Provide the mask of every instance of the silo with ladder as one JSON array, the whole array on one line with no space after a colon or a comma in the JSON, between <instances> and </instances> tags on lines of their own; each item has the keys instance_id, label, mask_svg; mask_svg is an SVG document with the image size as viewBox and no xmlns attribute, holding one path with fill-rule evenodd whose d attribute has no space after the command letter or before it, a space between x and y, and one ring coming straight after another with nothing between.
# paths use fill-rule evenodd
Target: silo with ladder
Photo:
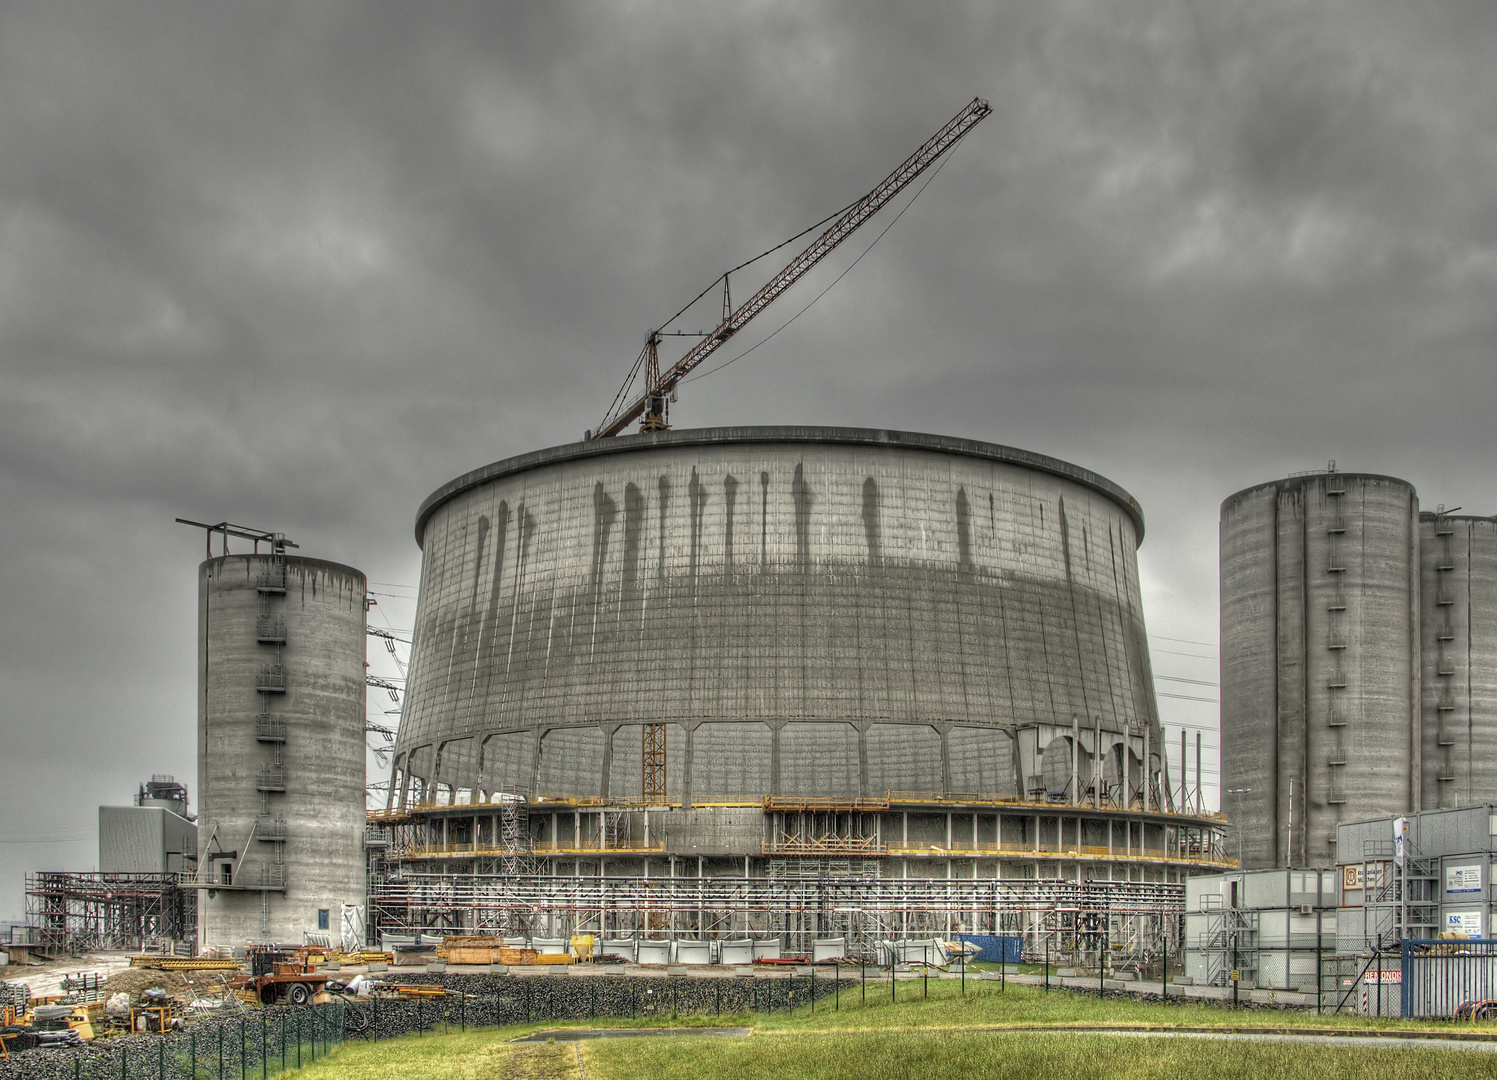
<instances>
[{"instance_id":1,"label":"silo with ladder","mask_svg":"<svg viewBox=\"0 0 1497 1080\"><path fill-rule=\"evenodd\" d=\"M316 934L337 942L343 906L364 904L365 868L363 862L366 579L359 571L332 562L286 555L284 538L269 534L268 550L210 558L199 567L199 688L198 699L200 944L235 947L259 943L300 945Z\"/></svg>"},{"instance_id":2,"label":"silo with ladder","mask_svg":"<svg viewBox=\"0 0 1497 1080\"><path fill-rule=\"evenodd\" d=\"M1221 701L1223 809L1241 833L1245 868L1334 865L1337 822L1418 809L1421 799L1419 518L1417 496L1408 482L1387 476L1336 472L1334 468L1254 486L1224 500L1220 524L1221 622Z\"/></svg>"},{"instance_id":3,"label":"silo with ladder","mask_svg":"<svg viewBox=\"0 0 1497 1080\"><path fill-rule=\"evenodd\" d=\"M1448 514L1441 511L1420 514L1421 552L1421 633L1423 640L1423 808L1442 809L1497 802L1497 687L1497 519Z\"/></svg>"}]
</instances>

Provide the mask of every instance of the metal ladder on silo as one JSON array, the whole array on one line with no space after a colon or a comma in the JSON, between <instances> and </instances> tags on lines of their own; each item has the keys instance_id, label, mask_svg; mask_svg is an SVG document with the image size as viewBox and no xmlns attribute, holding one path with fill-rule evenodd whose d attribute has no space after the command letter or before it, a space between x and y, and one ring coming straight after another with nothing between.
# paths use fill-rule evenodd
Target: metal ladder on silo
<instances>
[{"instance_id":1,"label":"metal ladder on silo","mask_svg":"<svg viewBox=\"0 0 1497 1080\"><path fill-rule=\"evenodd\" d=\"M1340 548L1346 530L1342 501L1346 491L1344 478L1337 473L1335 461L1330 461L1326 473L1325 494L1330 505L1327 526L1327 572L1335 583L1334 592L1327 606L1326 646L1331 655L1331 674L1327 681L1328 700L1327 725L1330 730L1330 753L1327 761L1329 785L1327 803L1345 804L1342 770L1346 764L1345 731L1347 721L1343 697L1346 686L1345 652L1347 648L1346 599L1344 583L1346 569ZM1307 805L1310 793L1305 791Z\"/></svg>"},{"instance_id":2,"label":"metal ladder on silo","mask_svg":"<svg viewBox=\"0 0 1497 1080\"><path fill-rule=\"evenodd\" d=\"M270 933L270 891L284 891L286 886L285 843L288 833L284 817L271 814L270 795L285 792L286 778L284 750L287 736L285 719L271 711L271 699L287 692L283 652L286 641L285 622L272 605L286 594L285 547L278 534L271 544L269 560L261 566L255 582L260 604L255 626L257 643L273 649L271 663L262 667L256 681L259 703L255 733L256 743L271 747L272 760L268 766L262 765L255 782L261 803L253 834L256 840L271 844L271 862L260 866L260 932L262 936Z\"/></svg>"},{"instance_id":3,"label":"metal ladder on silo","mask_svg":"<svg viewBox=\"0 0 1497 1080\"><path fill-rule=\"evenodd\" d=\"M1433 525L1438 551L1436 570L1436 604L1439 614L1436 627L1437 685L1436 691L1437 743L1440 748L1437 779L1439 786L1438 807L1443 808L1454 804L1447 802L1445 793L1456 778L1453 748L1456 737L1448 730L1447 722L1455 708L1454 691L1455 665L1447 651L1455 637L1452 613L1455 599L1454 592L1448 582L1448 577L1454 570L1452 543L1453 528L1443 504L1437 508Z\"/></svg>"}]
</instances>

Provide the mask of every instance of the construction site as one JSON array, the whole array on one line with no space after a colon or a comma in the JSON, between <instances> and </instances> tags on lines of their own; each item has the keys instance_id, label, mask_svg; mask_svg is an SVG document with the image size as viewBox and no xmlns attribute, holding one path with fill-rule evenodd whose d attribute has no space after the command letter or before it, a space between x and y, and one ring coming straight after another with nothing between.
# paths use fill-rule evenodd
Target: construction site
<instances>
[{"instance_id":1,"label":"construction site","mask_svg":"<svg viewBox=\"0 0 1497 1080\"><path fill-rule=\"evenodd\" d=\"M189 823L184 789L126 874L37 874L28 884L28 932L40 952L112 947L211 950L274 944L366 945L436 933L627 942L773 941L783 956L877 956L882 943L983 934L1020 937L1029 951L1140 962L1178 945L1186 879L1232 868L1222 817L1203 808L1200 739L1171 762L1155 697L1135 554L1145 532L1139 503L1105 476L1031 451L938 435L865 429L753 427L672 430L669 412L681 381L934 165L992 111L975 99L866 195L803 234L810 242L745 301L734 303L729 272L652 332L600 424L581 440L480 467L440 487L417 511L415 534L423 559L414 629L399 635L367 625L372 596L360 570L303 556L280 531L179 519L207 540L199 575L198 813ZM409 645L408 677L397 684L366 672L366 633ZM386 738L393 768L377 810L366 811L365 739ZM364 718L371 683L398 699L398 732ZM710 333L682 334L678 320L721 294L721 320ZM697 339L674 365L661 362L661 348L681 335Z\"/></svg>"},{"instance_id":2,"label":"construction site","mask_svg":"<svg viewBox=\"0 0 1497 1080\"><path fill-rule=\"evenodd\" d=\"M373 933L481 933L691 941L774 937L786 954L811 955L821 939L870 956L875 942L966 933L1021 934L1029 947L1141 957L1177 936L1187 876L1236 866L1225 850L1223 818L1204 812L1182 748L1174 783L1153 690L1135 556L1145 527L1137 501L1101 475L1030 451L934 435L852 429L750 427L671 431L669 408L679 382L988 115L976 100L739 306L722 277L723 321L663 371L659 353L673 322L652 333L604 420L581 441L480 467L439 488L419 509L415 531L424 566L386 806L369 819L369 925Z\"/></svg>"},{"instance_id":3,"label":"construction site","mask_svg":"<svg viewBox=\"0 0 1497 1080\"><path fill-rule=\"evenodd\" d=\"M880 943L970 935L1019 936L1031 954L1094 961L1104 939L1116 962L1152 960L1174 940L1188 873L1234 864L1219 851L1220 823L1214 816L1058 807L895 795L897 801L766 798L760 813L776 837L747 858L674 852L666 839L644 841L644 816L655 816L658 836L671 812L578 804L576 800L422 807L371 816L370 921L378 931L396 934L477 934L560 939L583 932L597 936L600 952L634 938L718 942L773 939L786 957L836 949L846 956L877 957ZM1113 830L1114 844L1067 844L1060 832ZM938 840L907 839L912 817L920 832L947 829ZM1006 830L1037 837L1030 845L991 839Z\"/></svg>"},{"instance_id":4,"label":"construction site","mask_svg":"<svg viewBox=\"0 0 1497 1080\"><path fill-rule=\"evenodd\" d=\"M642 967L859 962L901 971L995 950L1009 961L1168 980L1214 992L1290 993L1321 1003L1325 986L1382 984L1390 949L1442 936L1479 937L1497 925L1489 868L1497 822L1488 777L1492 522L1420 509L1411 484L1328 468L1243 490L1221 505L1223 792L1234 818L1207 809L1201 736L1171 746L1160 720L1136 556L1146 531L1139 501L1104 475L1030 450L924 432L815 426L672 427L679 385L865 223L939 163L992 110L975 99L867 194L783 244L728 271L652 331L600 422L579 440L479 465L435 489L414 515L421 567L410 629L373 626L374 594L361 570L303 555L281 531L179 518L206 538L198 579L197 814L172 776L153 776L129 807L101 807L98 870L33 873L8 956L20 960L120 951L235 966L268 951L308 950L390 964L472 953L487 964L624 963ZM744 300L733 300L734 275L810 235L804 247ZM369 672L369 637L396 657L400 679ZM368 719L370 691L389 695L388 723ZM693 339L673 364L660 355L674 338ZM712 308L712 331L680 329ZM369 774L371 750L389 776Z\"/></svg>"}]
</instances>

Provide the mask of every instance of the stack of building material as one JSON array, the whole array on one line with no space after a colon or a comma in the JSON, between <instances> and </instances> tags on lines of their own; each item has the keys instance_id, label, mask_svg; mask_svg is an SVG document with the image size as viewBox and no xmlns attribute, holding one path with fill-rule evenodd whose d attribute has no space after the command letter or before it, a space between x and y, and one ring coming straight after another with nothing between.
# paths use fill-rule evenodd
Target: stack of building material
<instances>
[{"instance_id":1,"label":"stack of building material","mask_svg":"<svg viewBox=\"0 0 1497 1080\"><path fill-rule=\"evenodd\" d=\"M437 951L437 958L454 964L487 965L495 962L495 955L504 945L503 938L491 936L452 935L447 937Z\"/></svg>"}]
</instances>

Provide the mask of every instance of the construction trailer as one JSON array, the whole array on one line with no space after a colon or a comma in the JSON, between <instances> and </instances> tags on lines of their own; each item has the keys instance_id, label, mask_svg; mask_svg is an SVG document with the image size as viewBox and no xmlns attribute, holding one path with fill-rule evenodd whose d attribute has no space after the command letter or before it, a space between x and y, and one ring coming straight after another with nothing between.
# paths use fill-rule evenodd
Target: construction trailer
<instances>
[{"instance_id":1,"label":"construction trailer","mask_svg":"<svg viewBox=\"0 0 1497 1080\"><path fill-rule=\"evenodd\" d=\"M1337 874L1332 870L1309 868L1230 872L1195 877L1185 883L1184 943L1184 975L1194 985L1229 986L1235 981L1240 989L1271 989L1313 993L1324 981L1321 971L1325 958L1335 954L1338 919Z\"/></svg>"},{"instance_id":2,"label":"construction trailer","mask_svg":"<svg viewBox=\"0 0 1497 1080\"><path fill-rule=\"evenodd\" d=\"M1497 859L1497 804L1485 803L1454 809L1438 810L1345 823L1338 827L1337 864L1341 911L1337 950L1349 954L1396 950L1402 940L1429 940L1451 932L1472 940L1497 936L1497 914L1490 874Z\"/></svg>"}]
</instances>

